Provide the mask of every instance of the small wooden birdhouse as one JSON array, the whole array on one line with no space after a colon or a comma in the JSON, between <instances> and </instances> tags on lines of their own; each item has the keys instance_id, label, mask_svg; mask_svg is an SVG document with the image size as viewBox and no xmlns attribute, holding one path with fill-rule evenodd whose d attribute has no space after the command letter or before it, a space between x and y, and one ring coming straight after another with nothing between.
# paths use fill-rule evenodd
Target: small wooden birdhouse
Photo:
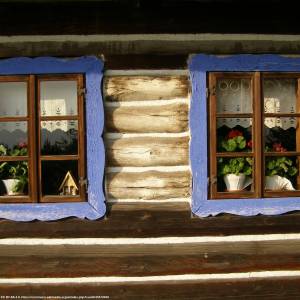
<instances>
[{"instance_id":1,"label":"small wooden birdhouse","mask_svg":"<svg viewBox=\"0 0 300 300\"><path fill-rule=\"evenodd\" d=\"M60 195L74 195L74 196L78 194L78 187L75 182L75 181L70 171L68 171L65 176L59 188L59 191Z\"/></svg>"}]
</instances>

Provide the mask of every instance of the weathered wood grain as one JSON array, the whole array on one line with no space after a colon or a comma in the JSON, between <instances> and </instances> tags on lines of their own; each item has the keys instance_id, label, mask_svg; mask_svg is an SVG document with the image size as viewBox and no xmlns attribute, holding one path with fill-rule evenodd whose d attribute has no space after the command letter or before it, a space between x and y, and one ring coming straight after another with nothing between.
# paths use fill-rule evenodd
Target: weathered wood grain
<instances>
[{"instance_id":1,"label":"weathered wood grain","mask_svg":"<svg viewBox=\"0 0 300 300\"><path fill-rule=\"evenodd\" d=\"M293 270L300 270L300 240L274 240L270 241L228 242L224 243L217 242L176 244L166 244L104 245L50 245L18 246L14 245L8 246L0 245L0 278L35 277L69 277L118 276L148 276L194 274L209 274L243 272Z\"/></svg>"},{"instance_id":2,"label":"weathered wood grain","mask_svg":"<svg viewBox=\"0 0 300 300\"><path fill-rule=\"evenodd\" d=\"M172 138L152 137L137 137L133 138L109 139L105 141L107 160L107 166L132 166L136 167L155 166L171 166L186 165L188 164L189 150L189 138L187 137Z\"/></svg>"},{"instance_id":3,"label":"weathered wood grain","mask_svg":"<svg viewBox=\"0 0 300 300\"><path fill-rule=\"evenodd\" d=\"M184 198L190 196L191 177L190 172L168 172L148 171L150 172L128 173L124 172L118 173L110 173L106 174L106 193L109 199L142 199L146 200L151 199L156 200L172 198Z\"/></svg>"},{"instance_id":4,"label":"weathered wood grain","mask_svg":"<svg viewBox=\"0 0 300 300\"><path fill-rule=\"evenodd\" d=\"M0 220L0 238L17 237L71 238L80 237L84 238L93 237L123 237L127 238L134 237L199 236L216 236L239 235L258 234L291 233L300 232L300 213L291 213L283 215L271 216L266 216L244 217L229 215L223 215L206 218L192 217L190 207L188 203L161 203L158 205L155 203L133 203L131 204L117 203L108 205L108 210L107 217L101 220L95 221L82 220L71 218L64 220L49 222L42 222L38 221L28 222L16 222L5 220Z\"/></svg>"},{"instance_id":5,"label":"weathered wood grain","mask_svg":"<svg viewBox=\"0 0 300 300\"><path fill-rule=\"evenodd\" d=\"M292 270L299 270L300 266L299 262L300 258L300 254L296 253L287 255L278 253L271 255L264 255L257 253L246 255L234 250L232 254L221 253L217 251L216 253L193 255L180 254L176 255L155 255L137 256L129 255L121 257L115 256L107 256L103 257L99 256L81 257L42 256L14 257L0 257L0 278L39 278L50 277L54 278L65 277L112 276L153 276L170 275L228 273L237 272L249 272L262 270L267 271L277 270L278 271L287 269Z\"/></svg>"},{"instance_id":6,"label":"weathered wood grain","mask_svg":"<svg viewBox=\"0 0 300 300\"><path fill-rule=\"evenodd\" d=\"M187 76L162 76L158 77L152 76L114 76L104 78L104 95L106 101L127 101L150 100L157 100L164 99L164 100L176 98L183 98L188 96L188 81Z\"/></svg>"},{"instance_id":7,"label":"weathered wood grain","mask_svg":"<svg viewBox=\"0 0 300 300\"><path fill-rule=\"evenodd\" d=\"M150 132L165 133L176 133L188 131L188 105L183 103L178 103L176 104L149 106L115 107L106 107L105 110L106 130L109 132L134 133L145 133Z\"/></svg>"},{"instance_id":8,"label":"weathered wood grain","mask_svg":"<svg viewBox=\"0 0 300 300\"><path fill-rule=\"evenodd\" d=\"M241 299L246 300L260 299L287 300L298 300L300 293L300 277L279 277L275 278L230 279L224 280L189 280L183 281L173 280L162 282L154 281L150 282L106 283L83 283L32 284L0 284L0 295L9 296L72 296L109 296L109 299L151 300L155 299L176 300L182 299L197 300Z\"/></svg>"}]
</instances>

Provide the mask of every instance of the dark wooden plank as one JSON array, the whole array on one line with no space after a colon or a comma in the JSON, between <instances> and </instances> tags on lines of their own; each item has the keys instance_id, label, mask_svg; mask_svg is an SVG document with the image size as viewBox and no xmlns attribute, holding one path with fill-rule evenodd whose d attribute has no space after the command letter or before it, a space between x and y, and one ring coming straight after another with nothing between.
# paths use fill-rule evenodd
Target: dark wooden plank
<instances>
[{"instance_id":1,"label":"dark wooden plank","mask_svg":"<svg viewBox=\"0 0 300 300\"><path fill-rule=\"evenodd\" d=\"M219 236L241 234L260 234L283 233L293 233L300 232L300 214L295 212L283 215L273 216L262 216L244 217L229 215L222 215L214 217L199 218L191 216L191 211L187 203L178 204L168 203L153 204L135 203L133 204L116 204L110 207L106 218L96 221L81 220L73 218L58 221L48 222L33 221L31 222L16 222L4 220L0 220L0 238L17 237L49 237L53 238L78 237L147 237L180 236L201 236L205 235L214 236Z\"/></svg>"},{"instance_id":2,"label":"dark wooden plank","mask_svg":"<svg viewBox=\"0 0 300 300\"><path fill-rule=\"evenodd\" d=\"M104 55L105 65L106 70L111 70L118 69L116 70L137 69L148 69L146 70L153 69L157 70L160 69L186 69L187 65L188 55L174 55L170 53L169 55L153 55L149 54L141 55Z\"/></svg>"},{"instance_id":3,"label":"dark wooden plank","mask_svg":"<svg viewBox=\"0 0 300 300\"><path fill-rule=\"evenodd\" d=\"M35 3L21 3L2 3L0 13L0 35L49 34L93 34L100 33L104 34L131 33L172 33L176 32L185 33L189 32L246 33L286 33L294 34L299 33L297 10L292 10L290 1L276 0L270 5L270 1L246 0L241 3L237 0L229 1L220 0L216 1L177 1L163 0L159 1L136 0L132 1L85 1L73 3L72 1L57 3ZM252 21L255 14L255 22ZM223 21L226 15L226 22ZM237 45L237 52L240 46Z\"/></svg>"},{"instance_id":4,"label":"dark wooden plank","mask_svg":"<svg viewBox=\"0 0 300 300\"><path fill-rule=\"evenodd\" d=\"M281 241L236 242L216 243L212 242L204 243L194 243L151 245L140 244L134 245L61 245L51 246L47 245L21 246L0 246L0 278L36 278L50 277L54 278L65 277L121 276L147 276L193 274L209 274L224 273L284 270L300 270L300 240Z\"/></svg>"},{"instance_id":5,"label":"dark wooden plank","mask_svg":"<svg viewBox=\"0 0 300 300\"><path fill-rule=\"evenodd\" d=\"M0 58L5 58L17 56L50 56L75 57L85 55L92 55L99 56L99 52L105 55L140 55L152 53L154 55L162 55L162 61L164 55L187 55L191 53L206 53L223 55L226 54L246 54L250 53L255 54L267 53L272 54L293 54L297 52L300 46L300 42L292 38L289 40L272 40L272 37L268 37L257 40L256 35L248 40L240 40L238 35L236 39L224 35L224 39L220 39L212 36L211 39L205 39L187 41L181 40L177 41L173 41L167 38L164 40L158 39L147 41L136 41L134 38L123 41L118 40L114 41L110 40L99 41L91 39L91 41L70 40L67 36L66 40L58 41L53 40L47 41L38 41L38 42L22 40L9 42L0 40ZM163 64L157 68L161 70Z\"/></svg>"},{"instance_id":6,"label":"dark wooden plank","mask_svg":"<svg viewBox=\"0 0 300 300\"><path fill-rule=\"evenodd\" d=\"M121 283L114 283L74 284L70 283L66 284L13 284L15 285L3 284L0 285L0 295L7 296L79 296L95 296L102 296L111 299L128 299L132 300L157 299L170 299L174 300L179 299L211 300L218 299L244 299L248 300L259 299L272 299L276 300L281 299L286 300L295 299L299 299L300 291L300 277L291 278L279 277L280 278L251 279L245 280L241 279L221 280L214 280L208 281L204 280L186 281L149 282Z\"/></svg>"}]
</instances>

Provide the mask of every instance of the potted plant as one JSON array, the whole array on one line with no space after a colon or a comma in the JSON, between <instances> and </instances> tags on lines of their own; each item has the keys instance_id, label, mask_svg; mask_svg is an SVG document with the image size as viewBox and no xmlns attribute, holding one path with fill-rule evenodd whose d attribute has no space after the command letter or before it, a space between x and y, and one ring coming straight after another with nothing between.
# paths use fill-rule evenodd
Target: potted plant
<instances>
[{"instance_id":1,"label":"potted plant","mask_svg":"<svg viewBox=\"0 0 300 300\"><path fill-rule=\"evenodd\" d=\"M278 157L267 157L265 165L265 188L268 190L295 190L290 180L294 176L296 175L298 171L293 162L290 158L283 156ZM286 150L281 143L273 143L272 148L266 147L266 151L281 152L286 152Z\"/></svg>"},{"instance_id":2,"label":"potted plant","mask_svg":"<svg viewBox=\"0 0 300 300\"><path fill-rule=\"evenodd\" d=\"M252 178L248 177L252 175L252 158L248 157L225 158L222 157L218 159L218 177L222 177L226 186L227 191L239 191L244 189L249 186L252 182ZM246 151L251 150L252 146L252 140L247 141L242 131L236 129L232 129L220 143L219 147L221 151L231 152Z\"/></svg>"},{"instance_id":3,"label":"potted plant","mask_svg":"<svg viewBox=\"0 0 300 300\"><path fill-rule=\"evenodd\" d=\"M18 161L14 162L4 162L0 163L0 178L1 178L7 193L7 195L15 196L16 195L23 195L24 189L28 183L28 163L25 161ZM4 146L5 145L0 145L0 156L23 156L27 155L27 145L24 143L20 143L11 150Z\"/></svg>"},{"instance_id":4,"label":"potted plant","mask_svg":"<svg viewBox=\"0 0 300 300\"><path fill-rule=\"evenodd\" d=\"M252 178L248 177L252 175L252 158L248 157L239 157L235 158L218 158L218 176L223 177L226 187L228 191L237 191L242 190L249 186L252 182Z\"/></svg>"}]
</instances>

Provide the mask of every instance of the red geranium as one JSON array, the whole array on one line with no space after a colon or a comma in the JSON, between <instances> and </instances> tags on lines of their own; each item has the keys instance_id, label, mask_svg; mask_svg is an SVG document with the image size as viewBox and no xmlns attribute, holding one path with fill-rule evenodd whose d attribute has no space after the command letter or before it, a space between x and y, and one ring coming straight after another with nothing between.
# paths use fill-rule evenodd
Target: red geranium
<instances>
[{"instance_id":1,"label":"red geranium","mask_svg":"<svg viewBox=\"0 0 300 300\"><path fill-rule=\"evenodd\" d=\"M252 149L253 143L252 139L247 142L247 146Z\"/></svg>"},{"instance_id":2,"label":"red geranium","mask_svg":"<svg viewBox=\"0 0 300 300\"><path fill-rule=\"evenodd\" d=\"M243 133L241 131L233 129L234 130L232 130L229 132L227 137L229 138L227 139L231 139L238 136L243 136Z\"/></svg>"},{"instance_id":3,"label":"red geranium","mask_svg":"<svg viewBox=\"0 0 300 300\"><path fill-rule=\"evenodd\" d=\"M284 148L281 143L275 143L272 145L273 149L271 149L275 152L285 152L288 150Z\"/></svg>"},{"instance_id":4,"label":"red geranium","mask_svg":"<svg viewBox=\"0 0 300 300\"><path fill-rule=\"evenodd\" d=\"M23 148L27 148L27 143L25 142L19 142L18 147L22 149Z\"/></svg>"}]
</instances>

